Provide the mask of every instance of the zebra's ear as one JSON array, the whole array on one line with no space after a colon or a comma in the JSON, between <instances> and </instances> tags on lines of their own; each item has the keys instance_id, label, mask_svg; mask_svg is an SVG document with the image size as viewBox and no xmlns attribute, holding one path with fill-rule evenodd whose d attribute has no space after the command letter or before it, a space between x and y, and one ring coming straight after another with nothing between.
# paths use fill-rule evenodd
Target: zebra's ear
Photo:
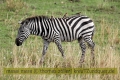
<instances>
[{"instance_id":1,"label":"zebra's ear","mask_svg":"<svg viewBox=\"0 0 120 80\"><path fill-rule=\"evenodd\" d=\"M18 24L22 24L22 21L19 21Z\"/></svg>"}]
</instances>

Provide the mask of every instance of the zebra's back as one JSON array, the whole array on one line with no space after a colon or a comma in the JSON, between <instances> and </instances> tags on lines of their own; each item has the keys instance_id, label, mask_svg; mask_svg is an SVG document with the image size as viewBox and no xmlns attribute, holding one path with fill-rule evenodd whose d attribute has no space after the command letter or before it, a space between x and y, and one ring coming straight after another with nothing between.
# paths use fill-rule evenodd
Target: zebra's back
<instances>
[{"instance_id":1,"label":"zebra's back","mask_svg":"<svg viewBox=\"0 0 120 80\"><path fill-rule=\"evenodd\" d=\"M85 16L73 16L71 17L67 17L63 19L64 18L55 18L54 21L55 30L59 30L58 31L60 35L61 41L64 41L68 42L78 39L79 37L83 37L90 36L93 34L94 30L94 23L93 22L89 17Z\"/></svg>"}]
</instances>

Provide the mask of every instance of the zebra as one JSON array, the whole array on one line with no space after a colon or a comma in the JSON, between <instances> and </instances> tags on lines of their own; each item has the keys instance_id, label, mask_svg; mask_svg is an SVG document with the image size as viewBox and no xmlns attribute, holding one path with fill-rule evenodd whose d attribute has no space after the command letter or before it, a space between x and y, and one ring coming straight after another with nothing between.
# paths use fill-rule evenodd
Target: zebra
<instances>
[{"instance_id":1,"label":"zebra","mask_svg":"<svg viewBox=\"0 0 120 80\"><path fill-rule=\"evenodd\" d=\"M79 45L81 49L82 54L79 62L82 63L84 62L86 49L86 42L91 49L91 58L93 62L95 57L94 54L94 48L95 44L92 39L93 37L95 28L94 23L89 17L82 15L75 15L73 16L66 17L60 18L56 18L52 17L50 18L46 16L36 16L27 18L24 20L20 22L20 28L18 30L18 34L15 40L15 44L18 46L21 46L24 41L30 36L28 35L34 35L41 36L43 40L43 45L42 56L40 60L40 62L42 62L44 61L44 57L48 48L49 44L52 42L53 42L57 45L58 49L61 53L61 54L64 59L64 52L62 47L61 42L71 42L75 40L78 40Z\"/></svg>"}]
</instances>

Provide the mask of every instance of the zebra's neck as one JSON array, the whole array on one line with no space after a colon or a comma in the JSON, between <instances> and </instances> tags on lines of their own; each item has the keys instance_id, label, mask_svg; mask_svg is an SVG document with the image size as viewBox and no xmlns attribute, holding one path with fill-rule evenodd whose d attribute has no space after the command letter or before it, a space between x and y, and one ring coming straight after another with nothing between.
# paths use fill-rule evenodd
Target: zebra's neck
<instances>
[{"instance_id":1,"label":"zebra's neck","mask_svg":"<svg viewBox=\"0 0 120 80\"><path fill-rule=\"evenodd\" d=\"M47 36L49 32L49 29L51 28L48 28L52 26L48 23L51 23L51 20L50 19L46 19L38 18L36 17L32 22L30 27L31 33L31 35L46 36Z\"/></svg>"}]
</instances>

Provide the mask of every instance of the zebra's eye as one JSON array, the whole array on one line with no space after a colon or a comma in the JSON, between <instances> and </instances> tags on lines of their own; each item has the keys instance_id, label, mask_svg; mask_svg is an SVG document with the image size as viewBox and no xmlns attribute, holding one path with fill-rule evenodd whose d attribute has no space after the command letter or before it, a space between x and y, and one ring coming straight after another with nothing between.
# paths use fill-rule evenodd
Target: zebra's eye
<instances>
[{"instance_id":1,"label":"zebra's eye","mask_svg":"<svg viewBox=\"0 0 120 80\"><path fill-rule=\"evenodd\" d=\"M20 32L24 32L22 29Z\"/></svg>"},{"instance_id":2,"label":"zebra's eye","mask_svg":"<svg viewBox=\"0 0 120 80\"><path fill-rule=\"evenodd\" d=\"M23 32L22 30L21 32Z\"/></svg>"}]
</instances>

